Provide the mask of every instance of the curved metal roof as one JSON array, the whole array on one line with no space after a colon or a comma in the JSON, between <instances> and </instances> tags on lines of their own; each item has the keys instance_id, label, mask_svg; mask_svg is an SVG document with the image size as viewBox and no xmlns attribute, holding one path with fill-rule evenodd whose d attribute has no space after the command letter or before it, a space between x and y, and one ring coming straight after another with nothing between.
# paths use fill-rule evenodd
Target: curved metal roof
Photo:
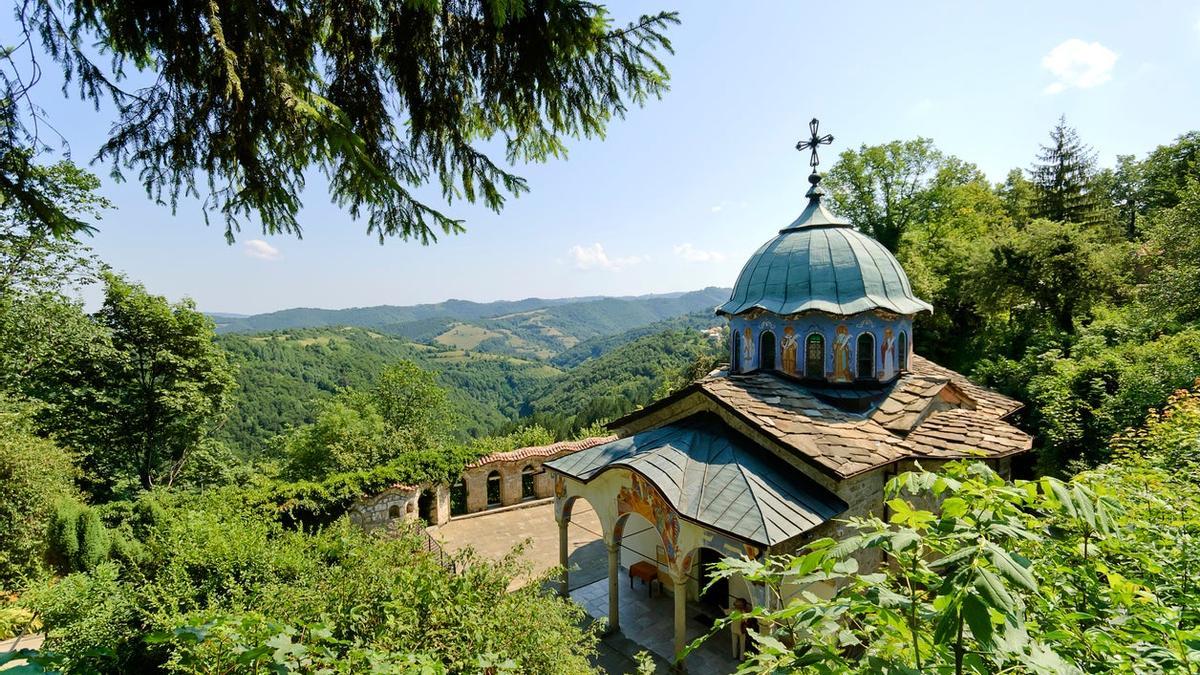
<instances>
[{"instance_id":1,"label":"curved metal roof","mask_svg":"<svg viewBox=\"0 0 1200 675\"><path fill-rule=\"evenodd\" d=\"M892 253L876 240L852 228L849 223L830 213L821 202L823 191L817 183L808 192L809 204L799 218L754 253L741 271L729 301L717 308L717 314L734 315L757 308L780 315L817 311L846 315L877 309L908 315L932 310L932 306L914 296L906 274Z\"/></svg>"},{"instance_id":2,"label":"curved metal roof","mask_svg":"<svg viewBox=\"0 0 1200 675\"><path fill-rule=\"evenodd\" d=\"M680 516L768 547L788 540L823 524L848 508L844 501L733 430L714 416L701 414L574 453L545 463L546 467L585 482L614 466L637 471L657 487Z\"/></svg>"}]
</instances>

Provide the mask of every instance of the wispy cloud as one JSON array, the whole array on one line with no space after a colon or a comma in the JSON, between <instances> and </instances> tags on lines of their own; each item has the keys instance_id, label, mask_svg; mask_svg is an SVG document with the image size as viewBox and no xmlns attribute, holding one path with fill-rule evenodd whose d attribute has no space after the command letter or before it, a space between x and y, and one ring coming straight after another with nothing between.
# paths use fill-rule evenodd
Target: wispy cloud
<instances>
[{"instance_id":1,"label":"wispy cloud","mask_svg":"<svg viewBox=\"0 0 1200 675\"><path fill-rule=\"evenodd\" d=\"M726 255L719 251L713 251L698 249L690 243L684 243L674 247L674 253L685 261L698 263L721 262L726 259Z\"/></svg>"},{"instance_id":2,"label":"wispy cloud","mask_svg":"<svg viewBox=\"0 0 1200 675\"><path fill-rule=\"evenodd\" d=\"M579 269L600 269L614 271L633 265L646 262L648 257L642 256L610 257L599 242L588 245L575 245L568 250L568 254L573 262L575 267Z\"/></svg>"},{"instance_id":3,"label":"wispy cloud","mask_svg":"<svg viewBox=\"0 0 1200 675\"><path fill-rule=\"evenodd\" d=\"M258 259L274 261L282 258L282 254L280 250L261 239L252 239L243 242L243 251L246 256Z\"/></svg>"},{"instance_id":4,"label":"wispy cloud","mask_svg":"<svg viewBox=\"0 0 1200 675\"><path fill-rule=\"evenodd\" d=\"M1044 89L1045 94L1058 94L1069 88L1091 88L1105 83L1112 79L1112 71L1120 55L1097 42L1089 43L1077 38L1072 38L1058 45L1043 57L1041 65L1057 79Z\"/></svg>"}]
</instances>

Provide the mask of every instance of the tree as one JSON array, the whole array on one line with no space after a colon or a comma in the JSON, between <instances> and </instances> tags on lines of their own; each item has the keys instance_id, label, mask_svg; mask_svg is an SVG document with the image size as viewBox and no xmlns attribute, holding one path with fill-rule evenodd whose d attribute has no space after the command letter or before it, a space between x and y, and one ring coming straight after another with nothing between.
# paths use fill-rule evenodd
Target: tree
<instances>
[{"instance_id":1,"label":"tree","mask_svg":"<svg viewBox=\"0 0 1200 675\"><path fill-rule=\"evenodd\" d=\"M837 211L848 218L862 231L876 239L894 253L898 251L903 234L912 226L930 220L934 212L942 205L947 188L981 178L976 167L939 151L930 139L919 138L909 141L894 141L883 145L867 146L843 152L826 177L826 183L831 189Z\"/></svg>"},{"instance_id":2,"label":"tree","mask_svg":"<svg viewBox=\"0 0 1200 675\"><path fill-rule=\"evenodd\" d=\"M1185 321L1200 320L1200 179L1192 178L1177 197L1176 206L1156 212L1150 219L1146 256L1153 264L1149 283L1142 294L1148 305L1158 310L1161 316L1173 316Z\"/></svg>"},{"instance_id":3,"label":"tree","mask_svg":"<svg viewBox=\"0 0 1200 675\"><path fill-rule=\"evenodd\" d=\"M524 192L528 185L477 146L499 139L508 163L541 161L564 154L566 137L602 135L608 122L667 90L668 73L659 56L672 50L664 31L679 20L673 12L645 16L626 26L615 26L605 7L583 0L548 3L501 0L321 0L316 2L232 0L166 6L120 1L58 3L54 0L31 0L18 4L17 19L27 48L35 34L83 101L114 104L118 116L97 158L111 162L114 174L135 171L150 197L176 205L180 197L202 197L205 212L218 212L230 240L248 218L260 221L265 232L299 233L300 194L313 169L326 175L332 200L355 216L366 215L370 233L431 241L437 234L462 232L462 223L418 199L414 190L433 182L446 200L465 198L500 210L506 195ZM4 134L0 151L0 195L23 202L59 233L77 229L29 179L30 148L42 151L42 115L27 84L40 65L16 61L25 51L7 50L4 57ZM100 66L83 46L96 43L112 67ZM129 92L124 84L145 73L148 85Z\"/></svg>"},{"instance_id":4,"label":"tree","mask_svg":"<svg viewBox=\"0 0 1200 675\"><path fill-rule=\"evenodd\" d=\"M367 470L405 459L417 462L426 453L439 451L446 442L451 418L446 391L437 383L436 374L422 369L409 361L400 361L388 367L378 377L375 385L368 393L347 389L321 407L313 423L292 430L281 439L289 476L300 479L319 479L338 473Z\"/></svg>"},{"instance_id":5,"label":"tree","mask_svg":"<svg viewBox=\"0 0 1200 675\"><path fill-rule=\"evenodd\" d=\"M1031 302L1044 313L1053 327L1068 335L1074 335L1076 319L1086 313L1106 289L1111 267L1105 262L1103 247L1077 225L1070 222L1035 220L1022 230L1012 229L998 236L991 247L990 254L974 273L974 282L981 301L992 311L1003 311Z\"/></svg>"},{"instance_id":6,"label":"tree","mask_svg":"<svg viewBox=\"0 0 1200 675\"><path fill-rule=\"evenodd\" d=\"M1188 191L1188 184L1200 174L1200 131L1192 131L1178 137L1172 144L1159 146L1141 163L1141 183L1139 187L1139 211L1144 214L1178 205Z\"/></svg>"},{"instance_id":7,"label":"tree","mask_svg":"<svg viewBox=\"0 0 1200 675\"><path fill-rule=\"evenodd\" d=\"M18 200L0 199L0 299L17 294L25 296L59 292L93 282L102 265L73 235L58 233L44 223L40 215ZM100 186L97 177L66 160L47 167L37 167L32 170L43 194L54 203L56 209L80 224L78 230L85 232L95 229L90 223L99 219L103 211L111 207L110 202L96 193Z\"/></svg>"},{"instance_id":8,"label":"tree","mask_svg":"<svg viewBox=\"0 0 1200 675\"><path fill-rule=\"evenodd\" d=\"M54 414L43 416L48 429L84 453L89 479L105 490L113 489L122 479L133 478L142 489L171 484L187 462L190 453L220 423L229 406L234 375L221 349L215 343L213 322L195 309L190 299L171 305L164 297L151 295L141 286L110 273L104 273L105 299L92 321L105 332L110 347L83 363L88 379L79 383L62 380L51 394Z\"/></svg>"},{"instance_id":9,"label":"tree","mask_svg":"<svg viewBox=\"0 0 1200 675\"><path fill-rule=\"evenodd\" d=\"M1035 189L1031 212L1032 217L1062 222L1071 222L1082 225L1091 225L1097 221L1100 204L1097 196L1091 190L1091 184L1095 171L1095 155L1090 147L1082 143L1075 129L1068 125L1063 116L1050 133L1050 144L1041 146L1036 163L1030 171L1030 179Z\"/></svg>"}]
</instances>

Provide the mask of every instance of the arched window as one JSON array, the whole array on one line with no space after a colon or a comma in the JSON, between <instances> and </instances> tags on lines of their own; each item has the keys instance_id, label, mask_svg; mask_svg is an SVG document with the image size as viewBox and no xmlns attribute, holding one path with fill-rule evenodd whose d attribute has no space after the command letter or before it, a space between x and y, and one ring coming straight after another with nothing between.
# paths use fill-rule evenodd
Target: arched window
<instances>
[{"instance_id":1,"label":"arched window","mask_svg":"<svg viewBox=\"0 0 1200 675\"><path fill-rule=\"evenodd\" d=\"M731 347L731 372L737 373L741 371L741 335L739 331L731 329L730 343Z\"/></svg>"},{"instance_id":2,"label":"arched window","mask_svg":"<svg viewBox=\"0 0 1200 675\"><path fill-rule=\"evenodd\" d=\"M501 477L498 471L491 471L487 477L486 487L487 507L499 506L501 503Z\"/></svg>"},{"instance_id":3,"label":"arched window","mask_svg":"<svg viewBox=\"0 0 1200 675\"><path fill-rule=\"evenodd\" d=\"M533 466L526 466L522 471L521 475L522 481L522 499L525 500L536 498L535 485L535 471Z\"/></svg>"},{"instance_id":4,"label":"arched window","mask_svg":"<svg viewBox=\"0 0 1200 675\"><path fill-rule=\"evenodd\" d=\"M858 379L870 379L875 377L875 367L874 338L872 334L868 332L860 335L857 341L857 369L856 374Z\"/></svg>"},{"instance_id":5,"label":"arched window","mask_svg":"<svg viewBox=\"0 0 1200 675\"><path fill-rule=\"evenodd\" d=\"M399 505L394 504L389 507L388 514L389 519L396 519L400 517L401 513Z\"/></svg>"},{"instance_id":6,"label":"arched window","mask_svg":"<svg viewBox=\"0 0 1200 675\"><path fill-rule=\"evenodd\" d=\"M769 331L762 331L760 339L760 346L759 367L763 369L776 369L776 344L774 332Z\"/></svg>"},{"instance_id":7,"label":"arched window","mask_svg":"<svg viewBox=\"0 0 1200 675\"><path fill-rule=\"evenodd\" d=\"M817 333L813 333L808 336L805 343L805 359L804 374L806 378L823 379L825 375L825 341L823 335Z\"/></svg>"},{"instance_id":8,"label":"arched window","mask_svg":"<svg viewBox=\"0 0 1200 675\"><path fill-rule=\"evenodd\" d=\"M464 515L467 511L467 487L465 477L460 477L458 481L453 484L450 489L450 508L451 516Z\"/></svg>"},{"instance_id":9,"label":"arched window","mask_svg":"<svg viewBox=\"0 0 1200 675\"><path fill-rule=\"evenodd\" d=\"M901 331L899 335L897 343L897 370L904 371L908 369L909 351L908 340L906 332Z\"/></svg>"}]
</instances>

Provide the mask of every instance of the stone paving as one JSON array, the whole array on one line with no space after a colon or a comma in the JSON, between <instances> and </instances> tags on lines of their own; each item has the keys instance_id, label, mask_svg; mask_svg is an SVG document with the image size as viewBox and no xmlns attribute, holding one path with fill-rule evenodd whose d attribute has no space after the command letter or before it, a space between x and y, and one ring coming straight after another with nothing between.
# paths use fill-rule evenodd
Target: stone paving
<instances>
[{"instance_id":1,"label":"stone paving","mask_svg":"<svg viewBox=\"0 0 1200 675\"><path fill-rule=\"evenodd\" d=\"M519 508L512 508L452 519L448 524L428 530L450 553L470 547L483 557L497 559L507 555L516 544L529 540L522 557L531 566L529 572L513 584L517 586L539 578L558 565L558 527L554 519L552 502L542 502ZM635 672L637 652L650 651L660 673L667 673L673 654L673 600L665 594L650 598L641 583L629 590L627 569L622 568L620 601L621 631L604 637L598 647L596 665L612 675ZM571 597L595 620L606 619L608 610L607 587L607 551L601 539L601 527L595 512L581 499L574 508L568 534ZM732 673L737 665L729 656L730 639L727 631L712 638L687 660L688 674L704 675ZM698 606L688 604L688 640L695 639L711 626L711 619L700 621L703 613Z\"/></svg>"},{"instance_id":2,"label":"stone paving","mask_svg":"<svg viewBox=\"0 0 1200 675\"><path fill-rule=\"evenodd\" d=\"M441 543L446 551L451 553L470 547L485 558L498 559L509 553L514 546L529 540L522 557L531 567L528 573L514 582L517 587L538 578L559 564L558 526L554 518L553 504L551 500L520 508L507 509L452 519L447 524L429 530L430 534ZM601 527L595 512L581 499L574 508L568 533L569 562L572 570L569 576L570 588L576 588L607 576L607 552L600 535Z\"/></svg>"},{"instance_id":3,"label":"stone paving","mask_svg":"<svg viewBox=\"0 0 1200 675\"><path fill-rule=\"evenodd\" d=\"M620 634L624 641L613 639L619 636L606 636L604 643L612 648L627 652L631 662L635 652L645 649L662 658L659 670L674 658L674 599L658 592L651 598L644 586L636 583L631 590L626 582L627 570L622 568L620 578L622 582L619 594ZM688 675L722 675L734 672L737 664L731 657L731 639L727 628L709 639L686 659ZM571 591L571 597L596 619L608 616L608 585L607 578ZM712 618L705 616L705 611L693 603L688 603L687 638L689 642L704 634L711 626Z\"/></svg>"}]
</instances>

